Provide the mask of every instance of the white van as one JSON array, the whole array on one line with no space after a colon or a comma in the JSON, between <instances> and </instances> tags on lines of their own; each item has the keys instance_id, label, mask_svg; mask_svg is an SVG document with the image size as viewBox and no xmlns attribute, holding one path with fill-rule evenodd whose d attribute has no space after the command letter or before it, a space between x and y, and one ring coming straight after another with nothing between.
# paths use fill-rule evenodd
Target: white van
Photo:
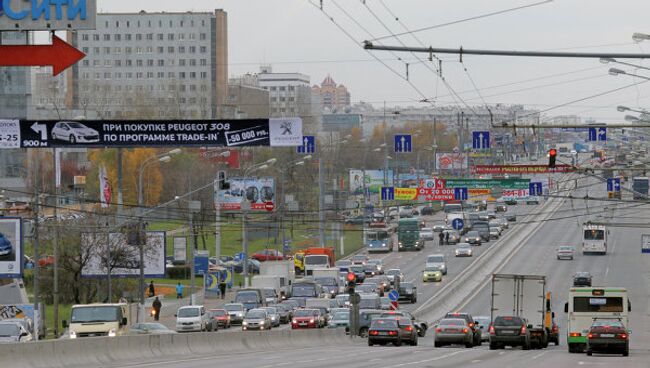
<instances>
[{"instance_id":1,"label":"white van","mask_svg":"<svg viewBox=\"0 0 650 368\"><path fill-rule=\"evenodd\" d=\"M69 323L65 320L63 322L63 327L69 329L69 337L72 339L86 337L94 337L105 336L112 337L128 333L128 313L126 304L98 304L73 305L71 311L71 319Z\"/></svg>"},{"instance_id":2,"label":"white van","mask_svg":"<svg viewBox=\"0 0 650 368\"><path fill-rule=\"evenodd\" d=\"M198 305L196 306L186 306L180 307L175 315L176 319L176 332L200 332L207 331L208 327L208 319L209 317L204 306Z\"/></svg>"}]
</instances>

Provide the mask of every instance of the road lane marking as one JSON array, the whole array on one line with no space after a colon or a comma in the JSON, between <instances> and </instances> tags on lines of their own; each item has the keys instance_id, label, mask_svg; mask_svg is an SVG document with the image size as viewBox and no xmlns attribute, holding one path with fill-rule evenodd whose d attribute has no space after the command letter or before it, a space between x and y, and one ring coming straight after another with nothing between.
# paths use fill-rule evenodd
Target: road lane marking
<instances>
[{"instance_id":1,"label":"road lane marking","mask_svg":"<svg viewBox=\"0 0 650 368\"><path fill-rule=\"evenodd\" d=\"M482 361L480 360L475 360L471 361L471 363L478 363Z\"/></svg>"},{"instance_id":2,"label":"road lane marking","mask_svg":"<svg viewBox=\"0 0 650 368\"><path fill-rule=\"evenodd\" d=\"M542 356L548 352L549 351L545 351L532 357L532 360L534 360Z\"/></svg>"}]
</instances>

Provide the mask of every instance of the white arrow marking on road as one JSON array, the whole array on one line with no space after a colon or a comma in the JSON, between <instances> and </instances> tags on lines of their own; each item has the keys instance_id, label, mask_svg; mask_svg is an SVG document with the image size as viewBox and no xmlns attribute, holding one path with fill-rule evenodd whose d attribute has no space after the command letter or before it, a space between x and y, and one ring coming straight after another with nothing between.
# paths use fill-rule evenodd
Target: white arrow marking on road
<instances>
[{"instance_id":1,"label":"white arrow marking on road","mask_svg":"<svg viewBox=\"0 0 650 368\"><path fill-rule=\"evenodd\" d=\"M31 129L35 131L36 132L41 134L41 140L47 140L47 128L45 124L33 123L35 124L31 125Z\"/></svg>"}]
</instances>

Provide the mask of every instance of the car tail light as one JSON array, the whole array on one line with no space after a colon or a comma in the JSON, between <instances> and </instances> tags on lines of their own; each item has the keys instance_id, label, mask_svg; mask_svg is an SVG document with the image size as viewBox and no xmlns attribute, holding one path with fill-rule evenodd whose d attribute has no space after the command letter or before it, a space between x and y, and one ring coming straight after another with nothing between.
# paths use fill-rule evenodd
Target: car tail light
<instances>
[{"instance_id":1,"label":"car tail light","mask_svg":"<svg viewBox=\"0 0 650 368\"><path fill-rule=\"evenodd\" d=\"M489 333L492 335L496 334L495 333L495 331L494 326L490 325L489 329Z\"/></svg>"},{"instance_id":2,"label":"car tail light","mask_svg":"<svg viewBox=\"0 0 650 368\"><path fill-rule=\"evenodd\" d=\"M468 324L470 328L473 328L474 326L474 324L472 323L470 323Z\"/></svg>"},{"instance_id":3,"label":"car tail light","mask_svg":"<svg viewBox=\"0 0 650 368\"><path fill-rule=\"evenodd\" d=\"M581 333L577 332L572 332L568 335L571 337L580 337L581 335Z\"/></svg>"},{"instance_id":4,"label":"car tail light","mask_svg":"<svg viewBox=\"0 0 650 368\"><path fill-rule=\"evenodd\" d=\"M618 337L621 339L627 339L628 337L629 336L625 333L621 333L623 334L619 334Z\"/></svg>"},{"instance_id":5,"label":"car tail light","mask_svg":"<svg viewBox=\"0 0 650 368\"><path fill-rule=\"evenodd\" d=\"M438 327L434 330L437 332L442 332L443 329L439 327Z\"/></svg>"},{"instance_id":6,"label":"car tail light","mask_svg":"<svg viewBox=\"0 0 650 368\"><path fill-rule=\"evenodd\" d=\"M590 339L598 336L598 334L595 334L589 333L587 337Z\"/></svg>"},{"instance_id":7,"label":"car tail light","mask_svg":"<svg viewBox=\"0 0 650 368\"><path fill-rule=\"evenodd\" d=\"M469 329L467 328L463 328L463 333L468 333L469 331Z\"/></svg>"},{"instance_id":8,"label":"car tail light","mask_svg":"<svg viewBox=\"0 0 650 368\"><path fill-rule=\"evenodd\" d=\"M368 333L371 335L374 335L372 336L378 335L378 331L374 330L372 330Z\"/></svg>"},{"instance_id":9,"label":"car tail light","mask_svg":"<svg viewBox=\"0 0 650 368\"><path fill-rule=\"evenodd\" d=\"M552 328L552 332L558 332L558 327L557 326L553 326Z\"/></svg>"},{"instance_id":10,"label":"car tail light","mask_svg":"<svg viewBox=\"0 0 650 368\"><path fill-rule=\"evenodd\" d=\"M521 335L524 335L526 332L526 326L522 326L520 332Z\"/></svg>"},{"instance_id":11,"label":"car tail light","mask_svg":"<svg viewBox=\"0 0 650 368\"><path fill-rule=\"evenodd\" d=\"M309 322L310 323L314 323L314 319L310 319Z\"/></svg>"},{"instance_id":12,"label":"car tail light","mask_svg":"<svg viewBox=\"0 0 650 368\"><path fill-rule=\"evenodd\" d=\"M398 334L397 331L389 331L389 335L392 336L394 336Z\"/></svg>"},{"instance_id":13,"label":"car tail light","mask_svg":"<svg viewBox=\"0 0 650 368\"><path fill-rule=\"evenodd\" d=\"M410 332L413 331L413 327L411 326L407 326L405 329L405 330Z\"/></svg>"}]
</instances>

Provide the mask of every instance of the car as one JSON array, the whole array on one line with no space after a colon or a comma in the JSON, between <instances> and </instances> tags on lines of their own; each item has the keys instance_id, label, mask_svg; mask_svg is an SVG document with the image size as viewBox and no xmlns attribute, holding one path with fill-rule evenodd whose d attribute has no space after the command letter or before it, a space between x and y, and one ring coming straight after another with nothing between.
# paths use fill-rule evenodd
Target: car
<instances>
[{"instance_id":1,"label":"car","mask_svg":"<svg viewBox=\"0 0 650 368\"><path fill-rule=\"evenodd\" d=\"M358 264L354 265L349 268L349 272L351 272L355 274L357 283L363 283L365 280L366 276L365 269L364 265Z\"/></svg>"},{"instance_id":2,"label":"car","mask_svg":"<svg viewBox=\"0 0 650 368\"><path fill-rule=\"evenodd\" d=\"M478 212L478 217L479 221L488 221L490 220L490 216L487 211L482 211Z\"/></svg>"},{"instance_id":3,"label":"car","mask_svg":"<svg viewBox=\"0 0 650 368\"><path fill-rule=\"evenodd\" d=\"M505 217L500 217L494 220L492 221L494 221L500 225L502 231L509 228L510 225L506 217L504 216Z\"/></svg>"},{"instance_id":4,"label":"car","mask_svg":"<svg viewBox=\"0 0 650 368\"><path fill-rule=\"evenodd\" d=\"M486 213L488 217L489 220L495 219L497 216L496 211L491 210L487 210Z\"/></svg>"},{"instance_id":5,"label":"car","mask_svg":"<svg viewBox=\"0 0 650 368\"><path fill-rule=\"evenodd\" d=\"M461 239L461 234L457 231L448 229L443 231L443 233L445 236L445 243L448 244L454 244L458 243ZM447 238L447 234L449 234L448 241Z\"/></svg>"},{"instance_id":6,"label":"car","mask_svg":"<svg viewBox=\"0 0 650 368\"><path fill-rule=\"evenodd\" d=\"M349 294L338 294L337 296L336 294L335 300L338 306L341 307L349 307L350 303L349 297L350 298Z\"/></svg>"},{"instance_id":7,"label":"car","mask_svg":"<svg viewBox=\"0 0 650 368\"><path fill-rule=\"evenodd\" d=\"M266 309L256 308L248 311L245 316L242 323L242 331L253 330L270 330L272 327L272 323L269 315Z\"/></svg>"},{"instance_id":8,"label":"car","mask_svg":"<svg viewBox=\"0 0 650 368\"><path fill-rule=\"evenodd\" d=\"M472 257L472 249L470 244L468 243L459 243L456 248L455 251L455 256L458 257Z\"/></svg>"},{"instance_id":9,"label":"car","mask_svg":"<svg viewBox=\"0 0 650 368\"><path fill-rule=\"evenodd\" d=\"M488 316L476 316L474 317L476 324L476 325L481 332L481 341L489 341L489 327L491 324L491 318Z\"/></svg>"},{"instance_id":10,"label":"car","mask_svg":"<svg viewBox=\"0 0 650 368\"><path fill-rule=\"evenodd\" d=\"M251 256L251 258L261 262L268 261L273 261L284 260L285 258L283 254L277 250L275 249L264 249L260 251L255 253Z\"/></svg>"},{"instance_id":11,"label":"car","mask_svg":"<svg viewBox=\"0 0 650 368\"><path fill-rule=\"evenodd\" d=\"M467 348L473 347L473 334L471 328L468 327L466 321L460 318L442 318L435 327L434 344L436 348L451 344L463 344Z\"/></svg>"},{"instance_id":12,"label":"car","mask_svg":"<svg viewBox=\"0 0 650 368\"><path fill-rule=\"evenodd\" d=\"M363 266L364 272L366 275L367 276L373 276L378 275L381 273L380 272L377 265L376 264L372 264L368 263Z\"/></svg>"},{"instance_id":13,"label":"car","mask_svg":"<svg viewBox=\"0 0 650 368\"><path fill-rule=\"evenodd\" d=\"M382 240L373 239L368 242L366 246L368 253L380 253L391 252L392 250L390 243L390 239L386 239Z\"/></svg>"},{"instance_id":14,"label":"car","mask_svg":"<svg viewBox=\"0 0 650 368\"><path fill-rule=\"evenodd\" d=\"M0 256L10 256L13 252L13 246L10 240L2 233L0 233Z\"/></svg>"},{"instance_id":15,"label":"car","mask_svg":"<svg viewBox=\"0 0 650 368\"><path fill-rule=\"evenodd\" d=\"M383 274L379 274L381 275L376 275L366 280L367 281L377 283L384 292L388 292L391 288L391 284L390 280L388 276Z\"/></svg>"},{"instance_id":16,"label":"car","mask_svg":"<svg viewBox=\"0 0 650 368\"><path fill-rule=\"evenodd\" d=\"M628 357L629 353L629 332L620 319L602 319L596 318L590 327L587 338L586 354L591 357L594 352L605 353L618 353Z\"/></svg>"},{"instance_id":17,"label":"car","mask_svg":"<svg viewBox=\"0 0 650 368\"><path fill-rule=\"evenodd\" d=\"M376 259L370 259L366 262L369 264L373 264L376 265L379 272L379 274L383 275L384 274L383 265L383 260L378 258L374 258Z\"/></svg>"},{"instance_id":18,"label":"car","mask_svg":"<svg viewBox=\"0 0 650 368\"><path fill-rule=\"evenodd\" d=\"M380 309L364 309L359 311L358 324L359 322L358 336L364 338L368 338L368 331L372 321L380 316L384 311ZM348 332L348 329L345 330Z\"/></svg>"},{"instance_id":19,"label":"car","mask_svg":"<svg viewBox=\"0 0 650 368\"><path fill-rule=\"evenodd\" d=\"M490 239L498 239L500 236L500 231L497 229L499 228L491 227L490 228Z\"/></svg>"},{"instance_id":20,"label":"car","mask_svg":"<svg viewBox=\"0 0 650 368\"><path fill-rule=\"evenodd\" d=\"M434 232L432 228L426 228L426 227L420 229L420 239L426 241L433 241L434 239Z\"/></svg>"},{"instance_id":21,"label":"car","mask_svg":"<svg viewBox=\"0 0 650 368\"><path fill-rule=\"evenodd\" d=\"M259 274L261 266L261 262L255 259L253 259L249 258L248 260L247 258L248 272L250 274ZM234 270L234 272L238 273L242 273L243 271L243 261L237 262L232 262L227 264L228 267L232 266Z\"/></svg>"},{"instance_id":22,"label":"car","mask_svg":"<svg viewBox=\"0 0 650 368\"><path fill-rule=\"evenodd\" d=\"M430 267L438 267L445 276L447 273L447 268L444 254L432 254L426 257L425 268Z\"/></svg>"},{"instance_id":23,"label":"car","mask_svg":"<svg viewBox=\"0 0 650 368\"><path fill-rule=\"evenodd\" d=\"M351 260L354 265L365 265L369 259L370 258L366 255L362 255L356 254L358 255L354 255Z\"/></svg>"},{"instance_id":24,"label":"car","mask_svg":"<svg viewBox=\"0 0 650 368\"><path fill-rule=\"evenodd\" d=\"M407 300L411 302L409 303L416 303L417 301L417 288L414 283L408 282L401 282L400 287L398 291L399 295L399 300Z\"/></svg>"},{"instance_id":25,"label":"car","mask_svg":"<svg viewBox=\"0 0 650 368\"><path fill-rule=\"evenodd\" d=\"M540 197L534 196L530 197L527 197L526 202L527 205L537 205L540 203L539 198Z\"/></svg>"},{"instance_id":26,"label":"car","mask_svg":"<svg viewBox=\"0 0 650 368\"><path fill-rule=\"evenodd\" d=\"M489 332L490 336L489 341L489 350L503 349L506 346L513 346L511 347L521 346L523 350L531 350L531 339L527 321L523 318L516 316L497 316L489 328Z\"/></svg>"},{"instance_id":27,"label":"car","mask_svg":"<svg viewBox=\"0 0 650 368\"><path fill-rule=\"evenodd\" d=\"M28 342L33 340L33 337L31 333L23 327L20 323L0 321L0 343L9 343Z\"/></svg>"},{"instance_id":28,"label":"car","mask_svg":"<svg viewBox=\"0 0 650 368\"><path fill-rule=\"evenodd\" d=\"M218 331L219 327L219 322L215 317L215 313L209 310L206 312L207 318L206 327L206 331Z\"/></svg>"},{"instance_id":29,"label":"car","mask_svg":"<svg viewBox=\"0 0 650 368\"><path fill-rule=\"evenodd\" d=\"M33 335L34 331L34 327L33 322L30 318L26 317L24 318L13 318L3 319L2 322L6 322L17 323L21 325L23 327L29 332Z\"/></svg>"},{"instance_id":30,"label":"car","mask_svg":"<svg viewBox=\"0 0 650 368\"><path fill-rule=\"evenodd\" d=\"M97 130L88 127L78 122L69 122L63 121L61 122L57 122L52 129L51 134L52 139L57 140L63 140L72 143L95 143L99 142L99 134Z\"/></svg>"},{"instance_id":31,"label":"car","mask_svg":"<svg viewBox=\"0 0 650 368\"><path fill-rule=\"evenodd\" d=\"M504 216L508 222L515 222L517 221L517 217L516 214L507 214Z\"/></svg>"},{"instance_id":32,"label":"car","mask_svg":"<svg viewBox=\"0 0 650 368\"><path fill-rule=\"evenodd\" d=\"M504 201L505 204L510 206L511 205L517 205L518 203L517 199L513 197L510 197Z\"/></svg>"},{"instance_id":33,"label":"car","mask_svg":"<svg viewBox=\"0 0 650 368\"><path fill-rule=\"evenodd\" d=\"M365 282L364 283L356 286L356 292L359 293L367 293L380 295L377 288L377 284Z\"/></svg>"},{"instance_id":34,"label":"car","mask_svg":"<svg viewBox=\"0 0 650 368\"><path fill-rule=\"evenodd\" d=\"M309 328L321 328L325 327L325 321L322 315L320 309L299 309L295 311L293 317L291 327L292 329Z\"/></svg>"},{"instance_id":35,"label":"car","mask_svg":"<svg viewBox=\"0 0 650 368\"><path fill-rule=\"evenodd\" d=\"M476 322L471 314L467 313L459 312L450 312L445 315L444 319L445 318L460 318L465 320L467 325L473 333L473 345L477 346L481 346L481 336L482 334L480 329L476 327Z\"/></svg>"},{"instance_id":36,"label":"car","mask_svg":"<svg viewBox=\"0 0 650 368\"><path fill-rule=\"evenodd\" d=\"M429 206L423 206L420 212L422 216L429 216L434 215L435 212L433 208Z\"/></svg>"},{"instance_id":37,"label":"car","mask_svg":"<svg viewBox=\"0 0 650 368\"><path fill-rule=\"evenodd\" d=\"M286 305L290 310L290 314L292 317L292 315L295 310L300 308L300 304L298 301L290 299L286 300L284 300L279 304Z\"/></svg>"},{"instance_id":38,"label":"car","mask_svg":"<svg viewBox=\"0 0 650 368\"><path fill-rule=\"evenodd\" d=\"M497 204L495 207L496 212L506 212L507 210L507 206L504 204Z\"/></svg>"},{"instance_id":39,"label":"car","mask_svg":"<svg viewBox=\"0 0 650 368\"><path fill-rule=\"evenodd\" d=\"M389 297L385 296L386 297L380 297L381 309L384 310L391 310L392 308L392 302Z\"/></svg>"},{"instance_id":40,"label":"car","mask_svg":"<svg viewBox=\"0 0 650 368\"><path fill-rule=\"evenodd\" d=\"M356 224L358 225L366 223L371 222L371 218L363 216L364 215L359 215L355 216L349 216L345 218L344 222L347 224Z\"/></svg>"},{"instance_id":41,"label":"car","mask_svg":"<svg viewBox=\"0 0 650 368\"><path fill-rule=\"evenodd\" d=\"M591 287L592 285L592 275L588 272L576 272L573 277L573 286L576 287Z\"/></svg>"},{"instance_id":42,"label":"car","mask_svg":"<svg viewBox=\"0 0 650 368\"><path fill-rule=\"evenodd\" d=\"M440 282L442 281L442 273L438 267L426 267L424 268L422 278L423 282L427 282L431 281Z\"/></svg>"},{"instance_id":43,"label":"car","mask_svg":"<svg viewBox=\"0 0 650 368\"><path fill-rule=\"evenodd\" d=\"M398 319L393 317L388 318L377 318L371 321L368 331L368 345L372 346L376 344L384 345L391 343L396 346L400 346L402 344L402 340L400 336L400 328L398 324Z\"/></svg>"},{"instance_id":44,"label":"car","mask_svg":"<svg viewBox=\"0 0 650 368\"><path fill-rule=\"evenodd\" d=\"M557 248L556 255L558 260L564 259L568 259L572 260L574 259L575 251L575 247L571 246L561 246Z\"/></svg>"},{"instance_id":45,"label":"car","mask_svg":"<svg viewBox=\"0 0 650 368\"><path fill-rule=\"evenodd\" d=\"M362 292L357 293L360 297L358 308L361 309L370 309L374 310L381 309L381 305L380 296L376 292L368 293Z\"/></svg>"},{"instance_id":46,"label":"car","mask_svg":"<svg viewBox=\"0 0 650 368\"><path fill-rule=\"evenodd\" d=\"M353 264L351 260L345 259L343 260L336 261L335 266L336 267L340 269L346 268L344 269L348 270L346 269Z\"/></svg>"},{"instance_id":47,"label":"car","mask_svg":"<svg viewBox=\"0 0 650 368\"><path fill-rule=\"evenodd\" d=\"M447 225L443 222L438 222L433 225L432 230L435 232L441 232L447 229Z\"/></svg>"},{"instance_id":48,"label":"car","mask_svg":"<svg viewBox=\"0 0 650 368\"><path fill-rule=\"evenodd\" d=\"M290 322L291 321L292 313L292 307L286 304L271 304L273 305L269 305L269 307L274 307L276 310L278 314L280 323L282 324L286 324Z\"/></svg>"},{"instance_id":49,"label":"car","mask_svg":"<svg viewBox=\"0 0 650 368\"><path fill-rule=\"evenodd\" d=\"M345 307L332 307L327 311L326 320L326 325L329 326L330 322L334 317L334 313L335 314L339 312L344 312L349 313L350 309L351 308Z\"/></svg>"},{"instance_id":50,"label":"car","mask_svg":"<svg viewBox=\"0 0 650 368\"><path fill-rule=\"evenodd\" d=\"M217 326L223 328L230 328L231 326L231 322L230 317L227 310L225 309L210 309L209 312L210 312L213 319L217 321Z\"/></svg>"},{"instance_id":51,"label":"car","mask_svg":"<svg viewBox=\"0 0 650 368\"><path fill-rule=\"evenodd\" d=\"M349 326L350 314L350 310L346 308L345 310L338 310L332 313L331 312L331 317L328 323L328 328L348 328Z\"/></svg>"},{"instance_id":52,"label":"car","mask_svg":"<svg viewBox=\"0 0 650 368\"><path fill-rule=\"evenodd\" d=\"M401 342L405 342L412 346L418 346L418 333L416 327L410 319L403 317L397 317L400 339Z\"/></svg>"},{"instance_id":53,"label":"car","mask_svg":"<svg viewBox=\"0 0 650 368\"><path fill-rule=\"evenodd\" d=\"M271 321L271 326L274 327L280 327L281 323L280 316L276 307L263 307L259 309L265 309Z\"/></svg>"},{"instance_id":54,"label":"car","mask_svg":"<svg viewBox=\"0 0 650 368\"><path fill-rule=\"evenodd\" d=\"M213 326L205 307L201 305L195 305L191 306L183 306L179 308L174 316L176 317L176 332L199 332L208 331L208 328L212 328Z\"/></svg>"},{"instance_id":55,"label":"car","mask_svg":"<svg viewBox=\"0 0 650 368\"><path fill-rule=\"evenodd\" d=\"M129 328L129 334L142 335L144 334L149 335L175 334L177 332L170 329L164 325L160 323L136 323Z\"/></svg>"},{"instance_id":56,"label":"car","mask_svg":"<svg viewBox=\"0 0 650 368\"><path fill-rule=\"evenodd\" d=\"M468 243L472 245L481 245L482 243L482 239L478 231L469 231L463 236L462 237L463 243Z\"/></svg>"},{"instance_id":57,"label":"car","mask_svg":"<svg viewBox=\"0 0 650 368\"><path fill-rule=\"evenodd\" d=\"M502 223L500 219L491 219L488 224L490 228L495 228L499 233L500 236L501 234L505 228L506 227L502 226Z\"/></svg>"},{"instance_id":58,"label":"car","mask_svg":"<svg viewBox=\"0 0 650 368\"><path fill-rule=\"evenodd\" d=\"M224 305L224 309L228 312L230 319L231 324L241 324L243 321L245 313L245 308L243 304L239 303L228 303Z\"/></svg>"},{"instance_id":59,"label":"car","mask_svg":"<svg viewBox=\"0 0 650 368\"><path fill-rule=\"evenodd\" d=\"M403 278L404 280L404 275L401 271L400 269L390 269L385 272L385 273L388 278L392 286L393 284L394 286L396 275L400 282Z\"/></svg>"}]
</instances>

